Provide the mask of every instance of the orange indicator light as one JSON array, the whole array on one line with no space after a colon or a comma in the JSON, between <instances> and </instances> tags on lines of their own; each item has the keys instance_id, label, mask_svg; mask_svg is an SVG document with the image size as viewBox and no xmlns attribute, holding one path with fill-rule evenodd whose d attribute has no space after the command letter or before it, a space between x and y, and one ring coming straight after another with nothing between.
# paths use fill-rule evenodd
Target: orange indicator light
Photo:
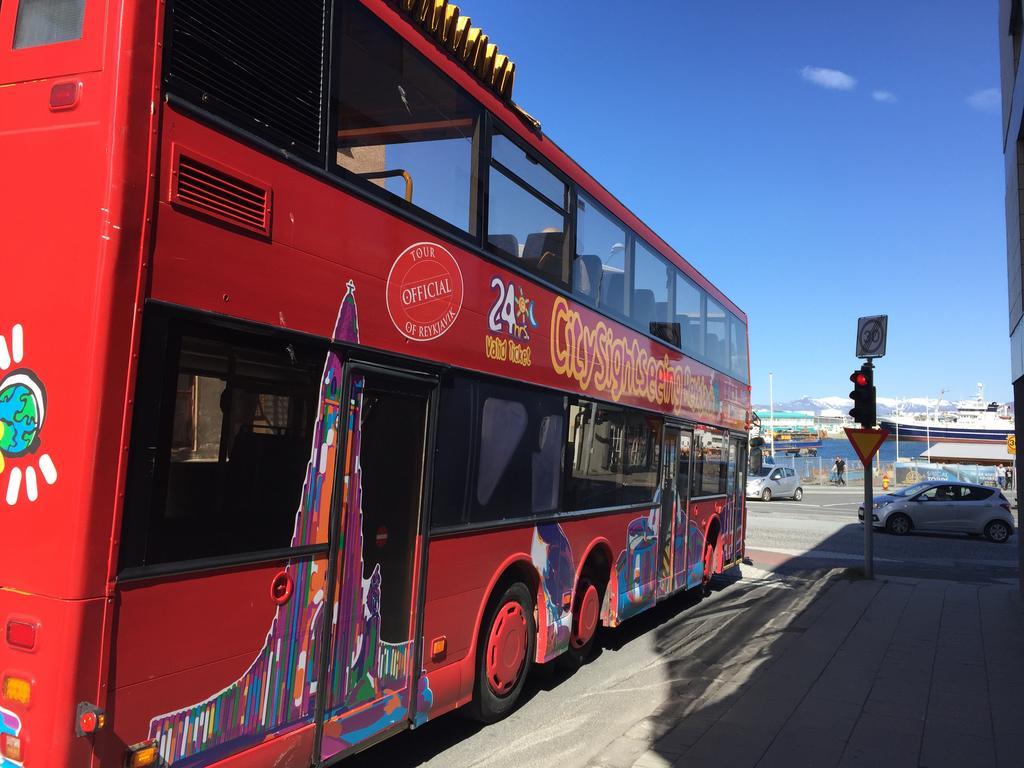
<instances>
[{"instance_id":1,"label":"orange indicator light","mask_svg":"<svg viewBox=\"0 0 1024 768\"><path fill-rule=\"evenodd\" d=\"M432 640L431 649L431 654L432 658L436 659L444 656L447 649L447 640L446 636L441 636Z\"/></svg>"},{"instance_id":2,"label":"orange indicator light","mask_svg":"<svg viewBox=\"0 0 1024 768\"><path fill-rule=\"evenodd\" d=\"M126 763L126 768L147 768L156 764L159 757L158 748L155 742L140 744L131 748Z\"/></svg>"},{"instance_id":3,"label":"orange indicator light","mask_svg":"<svg viewBox=\"0 0 1024 768\"><path fill-rule=\"evenodd\" d=\"M5 700L23 705L27 707L30 703L31 697L31 682L22 678L8 676L3 679L2 695Z\"/></svg>"}]
</instances>

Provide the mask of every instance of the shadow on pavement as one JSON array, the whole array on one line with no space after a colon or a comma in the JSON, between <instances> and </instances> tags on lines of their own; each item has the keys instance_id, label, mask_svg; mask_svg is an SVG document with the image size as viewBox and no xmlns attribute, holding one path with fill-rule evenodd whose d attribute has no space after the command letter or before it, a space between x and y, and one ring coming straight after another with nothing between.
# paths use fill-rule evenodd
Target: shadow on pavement
<instances>
[{"instance_id":1,"label":"shadow on pavement","mask_svg":"<svg viewBox=\"0 0 1024 768\"><path fill-rule=\"evenodd\" d=\"M458 710L428 723L414 731L405 731L343 761L344 768L411 768L431 760L463 740L479 732L484 726L466 717ZM702 600L699 588L675 595L615 629L599 628L595 650L586 664L591 664L605 652L614 653L653 631L670 636L680 626L689 626L692 612L701 608ZM576 671L557 661L543 665L534 665L523 689L518 707L524 706L540 692L554 690ZM735 597L742 599L745 592L738 567L715 577L710 586L711 593L735 590Z\"/></svg>"},{"instance_id":2,"label":"shadow on pavement","mask_svg":"<svg viewBox=\"0 0 1024 768\"><path fill-rule=\"evenodd\" d=\"M804 556L789 557L785 562L761 562L754 550L755 566L770 566L771 573L757 568L733 569L711 580L712 599L703 600L698 590L677 594L613 630L600 629L592 662L607 653L615 654L640 639L652 641L669 689L650 704L653 712L606 745L596 744L588 765L627 768L646 753L645 765L815 766L837 765L844 757L853 722L860 724L860 704L844 701L842 690L858 691L865 681L854 676L835 680L836 700L818 701L809 692L831 674L833 655L839 668L851 651L839 649L846 635L854 631L863 615L871 626L874 613L898 610L899 593L914 589L905 585L892 588L874 609L870 603L881 582L860 583L862 560L849 555L839 560L814 555L849 551L851 537L862 540L862 525L853 522L818 543ZM413 731L407 731L344 761L345 768L410 767L431 761L485 727L454 711ZM577 672L556 662L534 667L523 689L521 707L545 691L554 691ZM952 560L937 567L934 557L926 569L950 581L992 581L992 566L968 566ZM876 563L876 575L921 576L924 565L911 557L896 558ZM824 613L838 584L844 588L834 594L859 594L844 613ZM895 538L876 531L876 556ZM949 534L914 533L914 537L932 542L949 538ZM977 546L1012 553L1016 547L977 541ZM812 727L797 735L788 717ZM870 641L871 627L857 629ZM839 741L827 735L834 732L847 734Z\"/></svg>"}]
</instances>

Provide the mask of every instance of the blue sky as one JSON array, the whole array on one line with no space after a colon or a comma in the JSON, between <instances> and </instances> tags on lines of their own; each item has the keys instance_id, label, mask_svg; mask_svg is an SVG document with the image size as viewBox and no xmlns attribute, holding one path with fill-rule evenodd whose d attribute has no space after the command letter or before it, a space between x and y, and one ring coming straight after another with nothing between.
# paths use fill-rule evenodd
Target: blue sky
<instances>
[{"instance_id":1,"label":"blue sky","mask_svg":"<svg viewBox=\"0 0 1024 768\"><path fill-rule=\"evenodd\" d=\"M970 397L980 381L991 399L1010 400L1003 169L1000 133L997 4L994 0L815 2L796 0L717 2L698 0L619 3L464 0L459 5L518 64L514 98L542 122L545 132L745 310L750 318L753 400L767 403L770 370L777 400L848 393L858 315L889 314L888 356L877 362L876 382L881 396Z\"/></svg>"}]
</instances>

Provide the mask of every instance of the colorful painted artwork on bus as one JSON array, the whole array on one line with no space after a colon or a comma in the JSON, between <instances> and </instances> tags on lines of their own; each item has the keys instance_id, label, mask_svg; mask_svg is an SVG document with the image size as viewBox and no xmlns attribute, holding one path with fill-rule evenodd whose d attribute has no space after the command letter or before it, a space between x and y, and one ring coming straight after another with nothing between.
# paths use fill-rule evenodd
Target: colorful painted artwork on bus
<instances>
[{"instance_id":1,"label":"colorful painted artwork on bus","mask_svg":"<svg viewBox=\"0 0 1024 768\"><path fill-rule=\"evenodd\" d=\"M719 537L721 554L724 562L730 562L734 557L734 539L735 515L736 507L730 498L721 507L718 511L722 525L721 531Z\"/></svg>"},{"instance_id":2,"label":"colorful painted artwork on bus","mask_svg":"<svg viewBox=\"0 0 1024 768\"><path fill-rule=\"evenodd\" d=\"M14 506L22 498L34 503L39 496L40 479L48 485L55 484L57 477L56 467L49 453L43 453L34 459L42 444L41 435L47 408L46 390L40 377L30 368L19 367L23 360L25 351L23 326L15 323L10 332L10 345L5 335L0 335L0 447L0 475L7 474L6 489L2 497L8 506Z\"/></svg>"},{"instance_id":3,"label":"colorful painted artwork on bus","mask_svg":"<svg viewBox=\"0 0 1024 768\"><path fill-rule=\"evenodd\" d=\"M4 708L0 707L0 734L16 737L20 736L22 728L22 724L19 717L14 713ZM22 768L23 762L16 762L0 753L0 768Z\"/></svg>"},{"instance_id":4,"label":"colorful painted artwork on bus","mask_svg":"<svg viewBox=\"0 0 1024 768\"><path fill-rule=\"evenodd\" d=\"M694 519L690 519L687 523L686 562L686 585L687 589L699 586L702 582L704 574L703 553L705 538L704 533Z\"/></svg>"},{"instance_id":5,"label":"colorful painted artwork on bus","mask_svg":"<svg viewBox=\"0 0 1024 768\"><path fill-rule=\"evenodd\" d=\"M654 604L657 575L658 508L652 508L646 516L634 519L628 524L626 534L627 544L616 559L610 583L612 591L610 609L615 614L609 617L611 627Z\"/></svg>"},{"instance_id":6,"label":"colorful painted artwork on bus","mask_svg":"<svg viewBox=\"0 0 1024 768\"><path fill-rule=\"evenodd\" d=\"M545 524L534 527L531 551L531 558L541 577L542 600L538 602L537 609L538 637L536 653L536 661L543 663L549 661L568 648L572 622L572 612L562 610L567 601L571 602L575 576L573 558L570 544L560 524Z\"/></svg>"},{"instance_id":7,"label":"colorful painted artwork on bus","mask_svg":"<svg viewBox=\"0 0 1024 768\"><path fill-rule=\"evenodd\" d=\"M291 599L277 610L262 650L241 678L203 701L150 720L149 738L157 741L161 757L167 765L182 766L203 765L283 728L309 720L313 714L320 671L316 665L328 615L337 616L337 606L325 607L326 573L320 560L291 561L285 569L294 586ZM292 540L293 546L324 544L328 541L331 498L334 492L342 409L342 361L333 351L327 355L320 387L318 416ZM408 651L399 647L384 650L367 643L365 656L356 658L352 667L374 674L397 674L408 665ZM358 321L354 282L348 281L332 335L339 341L358 342ZM379 603L381 585L371 577L366 584L358 577L359 616L372 618ZM349 407L349 426L353 423L353 410Z\"/></svg>"},{"instance_id":8,"label":"colorful painted artwork on bus","mask_svg":"<svg viewBox=\"0 0 1024 768\"><path fill-rule=\"evenodd\" d=\"M361 438L360 418L363 401L364 379L358 375L352 381L349 402L345 465L354 469L344 478L341 516L343 521L343 547L339 578L338 617L326 721L323 730L322 752L326 758L352 747L409 717L412 693L410 686L414 664L414 642L390 643L381 638L381 603L383 588L380 564L375 564L368 578L365 574L362 503ZM427 678L422 675L417 690L416 725L426 721L433 699Z\"/></svg>"},{"instance_id":9,"label":"colorful painted artwork on bus","mask_svg":"<svg viewBox=\"0 0 1024 768\"><path fill-rule=\"evenodd\" d=\"M687 584L687 545L688 527L686 504L679 501L674 506L673 575L673 588L685 588Z\"/></svg>"}]
</instances>

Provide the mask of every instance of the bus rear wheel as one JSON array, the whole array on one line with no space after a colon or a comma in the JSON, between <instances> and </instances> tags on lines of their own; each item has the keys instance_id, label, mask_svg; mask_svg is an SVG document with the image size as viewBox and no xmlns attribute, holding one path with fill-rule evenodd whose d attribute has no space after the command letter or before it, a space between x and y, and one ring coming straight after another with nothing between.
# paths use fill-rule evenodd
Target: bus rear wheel
<instances>
[{"instance_id":1,"label":"bus rear wheel","mask_svg":"<svg viewBox=\"0 0 1024 768\"><path fill-rule=\"evenodd\" d=\"M563 657L567 666L571 668L577 668L587 661L593 651L600 619L601 606L603 595L595 582L588 578L583 578L577 587L574 605L569 647Z\"/></svg>"},{"instance_id":2,"label":"bus rear wheel","mask_svg":"<svg viewBox=\"0 0 1024 768\"><path fill-rule=\"evenodd\" d=\"M710 584L713 574L712 570L714 566L714 544L709 542L705 544L703 555L703 569L701 586L702 596L706 597L711 594Z\"/></svg>"},{"instance_id":3,"label":"bus rear wheel","mask_svg":"<svg viewBox=\"0 0 1024 768\"><path fill-rule=\"evenodd\" d=\"M533 614L533 602L529 589L521 582L513 582L491 603L485 616L478 645L475 695L468 712L473 718L486 723L496 722L506 716L512 711L521 692L534 655L536 630Z\"/></svg>"}]
</instances>

